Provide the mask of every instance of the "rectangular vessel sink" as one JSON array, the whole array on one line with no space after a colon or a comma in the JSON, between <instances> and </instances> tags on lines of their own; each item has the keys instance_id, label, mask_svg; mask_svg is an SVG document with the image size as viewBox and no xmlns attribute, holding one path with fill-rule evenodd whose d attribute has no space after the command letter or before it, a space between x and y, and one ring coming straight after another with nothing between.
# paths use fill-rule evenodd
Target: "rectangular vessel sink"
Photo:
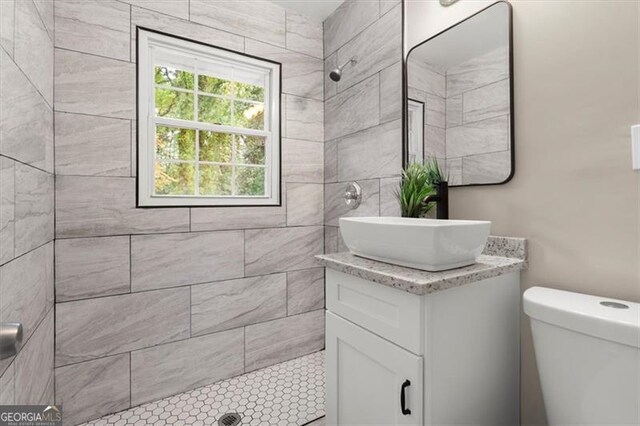
<instances>
[{"instance_id":1,"label":"rectangular vessel sink","mask_svg":"<svg viewBox=\"0 0 640 426\"><path fill-rule=\"evenodd\" d=\"M388 263L429 271L441 271L471 265L482 252L490 232L491 221L446 220L393 217L355 217L353 218L340 218L340 228L343 240L353 254L359 256Z\"/></svg>"}]
</instances>

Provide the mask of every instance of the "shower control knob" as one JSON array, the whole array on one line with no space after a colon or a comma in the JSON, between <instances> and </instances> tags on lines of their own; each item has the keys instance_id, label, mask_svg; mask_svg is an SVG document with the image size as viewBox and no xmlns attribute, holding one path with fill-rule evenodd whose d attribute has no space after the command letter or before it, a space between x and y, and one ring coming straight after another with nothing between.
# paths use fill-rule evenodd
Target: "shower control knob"
<instances>
[{"instance_id":1,"label":"shower control knob","mask_svg":"<svg viewBox=\"0 0 640 426\"><path fill-rule=\"evenodd\" d=\"M360 185L355 182L351 182L347 187L344 194L344 199L347 206L351 209L357 209L361 203L362 199L362 191Z\"/></svg>"},{"instance_id":2,"label":"shower control knob","mask_svg":"<svg viewBox=\"0 0 640 426\"><path fill-rule=\"evenodd\" d=\"M14 323L7 322L3 323L0 323L0 359L9 358L17 353L17 349L22 341L23 335L23 328L21 323L16 322Z\"/></svg>"}]
</instances>

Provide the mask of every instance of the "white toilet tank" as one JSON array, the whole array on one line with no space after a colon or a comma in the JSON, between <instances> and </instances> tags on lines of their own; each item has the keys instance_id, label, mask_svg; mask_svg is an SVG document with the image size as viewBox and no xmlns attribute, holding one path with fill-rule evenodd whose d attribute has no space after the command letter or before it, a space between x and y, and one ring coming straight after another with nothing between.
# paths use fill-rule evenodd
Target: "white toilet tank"
<instances>
[{"instance_id":1,"label":"white toilet tank","mask_svg":"<svg viewBox=\"0 0 640 426\"><path fill-rule=\"evenodd\" d=\"M640 425L640 304L539 287L533 287L524 292L524 312L530 316L536 357L549 424L553 426L570 425Z\"/></svg>"}]
</instances>

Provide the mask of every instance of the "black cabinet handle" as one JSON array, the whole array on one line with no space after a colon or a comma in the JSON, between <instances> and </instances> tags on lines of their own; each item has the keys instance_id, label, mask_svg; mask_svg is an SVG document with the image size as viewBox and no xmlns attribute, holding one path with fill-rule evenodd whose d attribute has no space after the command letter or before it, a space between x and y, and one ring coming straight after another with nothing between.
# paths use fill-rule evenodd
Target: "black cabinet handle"
<instances>
[{"instance_id":1,"label":"black cabinet handle","mask_svg":"<svg viewBox=\"0 0 640 426\"><path fill-rule=\"evenodd\" d=\"M401 405L401 410L403 415L411 415L411 410L405 407L406 403L405 398L405 389L411 385L411 383L409 380L405 380L401 387L400 399Z\"/></svg>"}]
</instances>

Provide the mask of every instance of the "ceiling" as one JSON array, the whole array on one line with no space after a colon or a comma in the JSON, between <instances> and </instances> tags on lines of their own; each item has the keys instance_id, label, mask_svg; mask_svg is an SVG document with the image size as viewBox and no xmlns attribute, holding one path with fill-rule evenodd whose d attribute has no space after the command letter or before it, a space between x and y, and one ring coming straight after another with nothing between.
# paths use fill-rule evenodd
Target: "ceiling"
<instances>
[{"instance_id":1,"label":"ceiling","mask_svg":"<svg viewBox=\"0 0 640 426\"><path fill-rule=\"evenodd\" d=\"M273 3L277 4L285 8L299 12L317 21L323 22L344 0L268 0Z\"/></svg>"}]
</instances>

